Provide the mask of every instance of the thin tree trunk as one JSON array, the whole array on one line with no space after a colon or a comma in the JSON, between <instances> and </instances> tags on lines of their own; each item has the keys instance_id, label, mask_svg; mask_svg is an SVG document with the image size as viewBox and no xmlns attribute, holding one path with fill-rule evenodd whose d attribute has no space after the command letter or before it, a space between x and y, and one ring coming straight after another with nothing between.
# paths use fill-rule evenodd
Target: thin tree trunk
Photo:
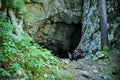
<instances>
[{"instance_id":1,"label":"thin tree trunk","mask_svg":"<svg viewBox=\"0 0 120 80\"><path fill-rule=\"evenodd\" d=\"M22 31L23 25L22 27L23 23L23 18L19 21L19 25L18 23L15 15L13 11L14 10L10 10L9 8L9 12L8 10L9 14L12 24L16 26L16 27L15 31L16 35L13 35L13 38L16 40L21 41L22 37L22 35L23 29Z\"/></svg>"},{"instance_id":2,"label":"thin tree trunk","mask_svg":"<svg viewBox=\"0 0 120 80\"><path fill-rule=\"evenodd\" d=\"M107 24L107 20L106 7L106 1L104 0L100 0L100 8L101 16L100 14L101 18L101 44L102 50L104 47L108 47L108 35L107 31L108 27Z\"/></svg>"},{"instance_id":3,"label":"thin tree trunk","mask_svg":"<svg viewBox=\"0 0 120 80\"><path fill-rule=\"evenodd\" d=\"M0 0L0 11L3 11L5 8L5 0Z\"/></svg>"}]
</instances>

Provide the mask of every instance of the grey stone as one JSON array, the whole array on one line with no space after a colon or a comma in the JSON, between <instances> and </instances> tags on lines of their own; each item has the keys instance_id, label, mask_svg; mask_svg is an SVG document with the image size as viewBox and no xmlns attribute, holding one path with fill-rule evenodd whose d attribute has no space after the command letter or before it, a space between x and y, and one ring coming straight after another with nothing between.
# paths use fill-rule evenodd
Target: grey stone
<instances>
[{"instance_id":1,"label":"grey stone","mask_svg":"<svg viewBox=\"0 0 120 80\"><path fill-rule=\"evenodd\" d=\"M97 60L100 59L105 58L105 54L109 52L105 51L98 51L97 53L96 51L95 57L94 55L93 60Z\"/></svg>"},{"instance_id":2,"label":"grey stone","mask_svg":"<svg viewBox=\"0 0 120 80\"><path fill-rule=\"evenodd\" d=\"M99 6L98 4L99 0L90 1L86 0L46 0L24 0L27 2L26 5L28 17L30 21L28 26L27 27L26 31L39 43L44 44L47 48L51 49L51 46L56 52L58 45L64 46L62 48L66 50L70 49L71 44L70 43L76 42L77 39L72 42L71 41L71 35L74 31L74 27L76 27L71 25L76 24L82 24L81 29L82 29L80 42L79 41L78 47L76 44L76 49L81 52L84 53L93 54L97 52L97 51L101 49L101 38L100 25L99 8L98 10ZM115 12L114 6L111 4L115 3L112 1L108 1L108 18L112 16L115 17L109 13L114 12ZM114 34L114 29L110 27L109 28L109 35L108 35L110 44L111 43L114 42L115 37ZM92 56L90 57L85 57L88 58L94 57ZM109 22L108 24L110 24ZM30 3L32 4L29 4Z\"/></svg>"},{"instance_id":3,"label":"grey stone","mask_svg":"<svg viewBox=\"0 0 120 80\"><path fill-rule=\"evenodd\" d=\"M92 70L92 72L96 73L100 72L97 70Z\"/></svg>"}]
</instances>

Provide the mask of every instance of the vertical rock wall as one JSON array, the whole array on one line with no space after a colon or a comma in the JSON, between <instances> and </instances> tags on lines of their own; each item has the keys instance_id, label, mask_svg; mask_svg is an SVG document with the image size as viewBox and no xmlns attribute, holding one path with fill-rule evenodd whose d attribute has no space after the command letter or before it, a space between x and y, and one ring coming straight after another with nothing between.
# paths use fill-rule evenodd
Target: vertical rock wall
<instances>
[{"instance_id":1,"label":"vertical rock wall","mask_svg":"<svg viewBox=\"0 0 120 80\"><path fill-rule=\"evenodd\" d=\"M26 30L30 35L34 37L34 38L38 43L43 45L48 48L53 50L53 51L61 54L64 53L63 56L66 52L67 51L71 51L72 53L76 46L77 47L76 49L80 52L87 53L91 54L92 52L94 54L96 51L101 49L101 34L100 29L99 6L99 0L24 0L26 1L26 5L28 18L30 20L28 24L26 26ZM108 21L109 23L114 22L115 18L116 17L112 15L113 13L116 14L115 11L116 2L114 2L114 0L110 1L107 1L107 10L109 15L108 16ZM114 30L110 25L109 30L109 39L110 43L114 42ZM77 45L78 43L78 47Z\"/></svg>"},{"instance_id":2,"label":"vertical rock wall","mask_svg":"<svg viewBox=\"0 0 120 80\"><path fill-rule=\"evenodd\" d=\"M91 0L93 1L89 0L88 2L88 0L84 0L83 10L83 14L82 17L83 15L82 24L83 24L82 29L82 38L79 44L77 49L81 52L80 50L82 50L82 52L93 53L95 51L99 50L101 47L101 43L100 38L101 38L100 34L99 21L100 23L98 8L99 10L98 5L98 1L94 0L95 1Z\"/></svg>"},{"instance_id":3,"label":"vertical rock wall","mask_svg":"<svg viewBox=\"0 0 120 80\"><path fill-rule=\"evenodd\" d=\"M76 49L80 52L86 53L89 54L95 54L95 52L101 49L101 38L100 23L99 5L99 0L84 0L83 10L83 14L82 17L83 15L82 24L83 24L82 29L82 37L80 42L77 48ZM106 1L107 5L107 10L108 26L109 26L108 29L108 36L109 42L110 44L115 41L115 35L114 37L115 28L112 28L114 27L110 25L113 24L115 21L117 16L116 13L117 15L116 9L118 6L117 2L114 2L113 0L111 1ZM112 46L113 45L109 46L112 47Z\"/></svg>"}]
</instances>

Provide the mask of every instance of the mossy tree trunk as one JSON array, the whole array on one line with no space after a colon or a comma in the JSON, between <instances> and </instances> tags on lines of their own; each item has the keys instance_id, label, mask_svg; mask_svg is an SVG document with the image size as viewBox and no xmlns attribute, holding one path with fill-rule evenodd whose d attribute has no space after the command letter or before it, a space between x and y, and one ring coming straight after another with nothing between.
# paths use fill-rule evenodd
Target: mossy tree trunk
<instances>
[{"instance_id":1,"label":"mossy tree trunk","mask_svg":"<svg viewBox=\"0 0 120 80\"><path fill-rule=\"evenodd\" d=\"M101 18L100 20L101 24L100 22L101 30L101 44L102 50L108 50L109 49L108 40L108 35L107 31L108 31L107 19L106 6L106 1L104 0L100 0L100 18Z\"/></svg>"}]
</instances>

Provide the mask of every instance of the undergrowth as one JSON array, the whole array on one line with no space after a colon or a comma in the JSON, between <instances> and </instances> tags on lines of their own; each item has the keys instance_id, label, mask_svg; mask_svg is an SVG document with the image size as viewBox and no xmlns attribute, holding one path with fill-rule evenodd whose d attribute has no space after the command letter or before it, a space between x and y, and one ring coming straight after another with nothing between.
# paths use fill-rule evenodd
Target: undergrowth
<instances>
[{"instance_id":1,"label":"undergrowth","mask_svg":"<svg viewBox=\"0 0 120 80\"><path fill-rule=\"evenodd\" d=\"M9 17L3 16L1 13L0 15L0 79L3 80L73 80L73 79L70 74L71 73L66 72L63 76L62 71L64 66L65 68L65 63L61 62L58 58L54 57L51 53L53 52L51 51L46 49L40 46L36 43L35 42L27 33L22 33L22 40L20 41L15 40L13 37L16 36L15 31L16 26L15 26L10 23L10 21ZM24 10L26 10L24 4L24 0L5 0L5 4L1 3L6 6L4 7L6 8L10 8L14 10L14 12L15 12L19 14L24 16L25 15ZM26 23L26 19L25 21L24 25Z\"/></svg>"},{"instance_id":2,"label":"undergrowth","mask_svg":"<svg viewBox=\"0 0 120 80\"><path fill-rule=\"evenodd\" d=\"M64 63L61 62L50 53L53 52L42 47L35 43L33 39L25 33L22 36L22 41L17 41L13 39L11 35L16 35L14 32L15 26L14 26L10 23L4 18L2 18L4 17L0 18L0 79L11 79L20 80L18 79L27 80L72 80L72 79L69 74L69 73L63 76L61 76L62 67L64 66Z\"/></svg>"}]
</instances>

